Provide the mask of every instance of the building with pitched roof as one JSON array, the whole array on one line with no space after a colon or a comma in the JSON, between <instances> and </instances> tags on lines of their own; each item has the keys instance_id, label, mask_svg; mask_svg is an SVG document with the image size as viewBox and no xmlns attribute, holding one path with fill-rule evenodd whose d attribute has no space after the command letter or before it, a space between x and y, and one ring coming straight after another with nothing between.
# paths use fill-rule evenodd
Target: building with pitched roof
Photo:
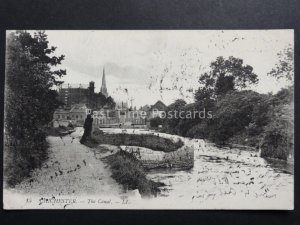
<instances>
[{"instance_id":1,"label":"building with pitched roof","mask_svg":"<svg viewBox=\"0 0 300 225\"><path fill-rule=\"evenodd\" d=\"M83 124L85 119L86 119L87 115L91 113L91 109L90 109L84 104L74 104L71 109L61 108L59 108L54 112L53 117L54 121L58 121L60 122L65 121L69 121L74 124Z\"/></svg>"},{"instance_id":2,"label":"building with pitched roof","mask_svg":"<svg viewBox=\"0 0 300 225\"><path fill-rule=\"evenodd\" d=\"M149 113L149 117L150 119L153 118L158 117L162 118L167 108L167 107L162 101L158 100L155 104L150 107Z\"/></svg>"}]
</instances>

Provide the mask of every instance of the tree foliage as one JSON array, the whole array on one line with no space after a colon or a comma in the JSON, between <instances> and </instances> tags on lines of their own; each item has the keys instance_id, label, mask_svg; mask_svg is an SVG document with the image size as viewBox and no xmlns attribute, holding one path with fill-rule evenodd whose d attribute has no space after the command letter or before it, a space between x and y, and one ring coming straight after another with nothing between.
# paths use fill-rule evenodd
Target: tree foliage
<instances>
[{"instance_id":1,"label":"tree foliage","mask_svg":"<svg viewBox=\"0 0 300 225\"><path fill-rule=\"evenodd\" d=\"M168 119L167 117L164 122L164 125L169 132L174 133L179 133L180 129L179 130L178 124L180 121L178 114L179 111L184 110L184 105L185 107L186 103L185 101L181 99L177 99L174 103L170 104L166 109L166 112L170 112L171 114Z\"/></svg>"},{"instance_id":2,"label":"tree foliage","mask_svg":"<svg viewBox=\"0 0 300 225\"><path fill-rule=\"evenodd\" d=\"M294 154L293 150L294 150L294 104L283 104L285 105L280 104L273 108L272 112L269 114L272 116L272 120L266 125L264 134L260 144L261 148L261 157L269 157L282 159L286 160L290 155Z\"/></svg>"},{"instance_id":3,"label":"tree foliage","mask_svg":"<svg viewBox=\"0 0 300 225\"><path fill-rule=\"evenodd\" d=\"M115 101L114 100L111 96L110 96L106 98L106 104L110 109L114 109L116 105Z\"/></svg>"},{"instance_id":4,"label":"tree foliage","mask_svg":"<svg viewBox=\"0 0 300 225\"><path fill-rule=\"evenodd\" d=\"M236 134L245 130L250 126L253 130L253 127L257 126L257 122L262 115L269 109L261 108L264 104L265 100L264 95L262 95L253 91L233 91L227 93L216 105L214 112L214 118L209 124L214 126L214 129L210 136L215 142L223 144L230 138ZM256 113L258 110L260 114Z\"/></svg>"},{"instance_id":5,"label":"tree foliage","mask_svg":"<svg viewBox=\"0 0 300 225\"><path fill-rule=\"evenodd\" d=\"M51 121L54 110L61 104L56 100L57 92L52 88L61 83L58 79L67 73L61 69L53 70L54 67L60 64L65 57L62 55L57 57L53 55L56 48L48 46L47 35L42 31L36 32L33 36L29 33L25 31L17 31L9 34L7 38L6 59L6 74L5 97L5 138L6 149L12 160L15 168L19 167L19 170L15 170L26 174L31 168L41 164L41 155L45 156L45 134L42 127ZM9 181L12 185L18 181L18 177L16 174L15 179Z\"/></svg>"},{"instance_id":6,"label":"tree foliage","mask_svg":"<svg viewBox=\"0 0 300 225\"><path fill-rule=\"evenodd\" d=\"M212 111L213 118L199 119L195 118L191 119L180 119L168 118L164 120L164 129L168 132L184 136L208 139L218 144L236 143L251 146L262 149L262 156L287 159L288 155L292 153L294 144L293 141L293 94L294 90L292 86L282 89L275 94L262 94L249 90L245 90L249 85L258 83L257 75L253 73L253 68L248 65L243 65L243 60L238 58L230 57L226 60L222 57L218 57L210 66L211 70L210 72L202 74L199 79L200 86L198 90L195 94L195 103L186 105L185 102L178 101L168 106L167 110L200 110ZM287 73L291 67L281 63Z\"/></svg>"},{"instance_id":7,"label":"tree foliage","mask_svg":"<svg viewBox=\"0 0 300 225\"><path fill-rule=\"evenodd\" d=\"M107 97L100 92L99 93L95 93L91 94L92 95L88 97L92 100L90 101L89 102L88 107L89 107L94 110L99 110L99 108L108 107L110 109L114 109L116 105L115 101L114 100L111 96ZM86 100L82 101L85 102L85 101Z\"/></svg>"},{"instance_id":8,"label":"tree foliage","mask_svg":"<svg viewBox=\"0 0 300 225\"><path fill-rule=\"evenodd\" d=\"M294 53L293 49L290 45L284 49L277 54L278 58L278 61L274 68L267 74L271 76L272 76L279 80L281 79L285 79L291 82L293 82L294 78Z\"/></svg>"},{"instance_id":9,"label":"tree foliage","mask_svg":"<svg viewBox=\"0 0 300 225\"><path fill-rule=\"evenodd\" d=\"M246 88L249 84L255 84L258 82L257 75L253 73L253 69L251 66L243 64L243 60L238 58L231 56L227 59L225 59L221 56L214 61L210 64L210 71L205 73L200 76L199 81L201 87L212 91L215 96L224 94L229 91L237 89L235 88L242 89Z\"/></svg>"}]
</instances>

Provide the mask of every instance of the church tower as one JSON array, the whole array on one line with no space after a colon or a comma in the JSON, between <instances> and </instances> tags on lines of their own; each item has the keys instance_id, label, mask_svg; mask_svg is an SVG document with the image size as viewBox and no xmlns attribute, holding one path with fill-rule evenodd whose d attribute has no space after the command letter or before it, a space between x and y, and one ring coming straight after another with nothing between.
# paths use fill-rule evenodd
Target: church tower
<instances>
[{"instance_id":1,"label":"church tower","mask_svg":"<svg viewBox=\"0 0 300 225\"><path fill-rule=\"evenodd\" d=\"M107 99L108 95L106 84L105 71L104 67L103 70L102 83L100 91Z\"/></svg>"}]
</instances>

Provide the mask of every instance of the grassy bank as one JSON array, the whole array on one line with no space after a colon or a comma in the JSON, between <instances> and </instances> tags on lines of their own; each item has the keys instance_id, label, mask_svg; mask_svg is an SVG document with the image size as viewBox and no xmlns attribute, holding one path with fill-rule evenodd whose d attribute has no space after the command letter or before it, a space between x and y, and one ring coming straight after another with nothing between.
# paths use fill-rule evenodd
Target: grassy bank
<instances>
[{"instance_id":1,"label":"grassy bank","mask_svg":"<svg viewBox=\"0 0 300 225\"><path fill-rule=\"evenodd\" d=\"M177 150L185 144L180 140L176 142L172 141L172 140L154 135L148 134L129 134L125 133L109 134L98 129L94 131L92 135L95 140L100 144L122 145L135 146L143 147L151 149L155 151L171 152Z\"/></svg>"},{"instance_id":2,"label":"grassy bank","mask_svg":"<svg viewBox=\"0 0 300 225\"><path fill-rule=\"evenodd\" d=\"M139 160L135 158L135 156L127 152L121 150L115 154L113 154L101 159L109 165L112 173L112 178L113 178L126 189L131 190L138 189L142 197L147 197L156 196L160 192L159 187L164 185L163 183L155 182L151 180L147 179L145 169L142 164ZM99 146L99 144L103 144L103 142L99 143L99 139L89 138L85 144L87 147L94 148Z\"/></svg>"},{"instance_id":3,"label":"grassy bank","mask_svg":"<svg viewBox=\"0 0 300 225\"><path fill-rule=\"evenodd\" d=\"M123 151L119 151L121 152L116 153L105 158L111 168L112 176L116 181L124 186L124 188L131 190L138 189L142 197L147 197L156 196L160 191L158 187L165 185L163 183L155 182L146 178L146 174L144 169L141 163L132 155Z\"/></svg>"}]
</instances>

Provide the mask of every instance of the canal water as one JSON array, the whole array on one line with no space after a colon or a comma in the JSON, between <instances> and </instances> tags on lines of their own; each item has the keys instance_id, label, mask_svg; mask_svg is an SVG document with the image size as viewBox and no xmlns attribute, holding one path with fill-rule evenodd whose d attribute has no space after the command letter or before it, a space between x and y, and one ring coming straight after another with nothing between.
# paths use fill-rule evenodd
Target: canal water
<instances>
[{"instance_id":1,"label":"canal water","mask_svg":"<svg viewBox=\"0 0 300 225\"><path fill-rule=\"evenodd\" d=\"M167 186L161 187L161 191L158 195L157 198L172 202L181 202L183 209L185 205L197 208L227 208L231 209L248 208L252 209L259 208L265 209L270 208L293 208L293 189L294 185L293 168L293 163L280 160L265 159L258 157L257 153L253 151L246 151L235 148L231 149L227 148L219 148L202 140L183 138L185 144L194 148L194 167L189 170L157 169L149 171L148 177L155 181L163 182Z\"/></svg>"}]
</instances>

